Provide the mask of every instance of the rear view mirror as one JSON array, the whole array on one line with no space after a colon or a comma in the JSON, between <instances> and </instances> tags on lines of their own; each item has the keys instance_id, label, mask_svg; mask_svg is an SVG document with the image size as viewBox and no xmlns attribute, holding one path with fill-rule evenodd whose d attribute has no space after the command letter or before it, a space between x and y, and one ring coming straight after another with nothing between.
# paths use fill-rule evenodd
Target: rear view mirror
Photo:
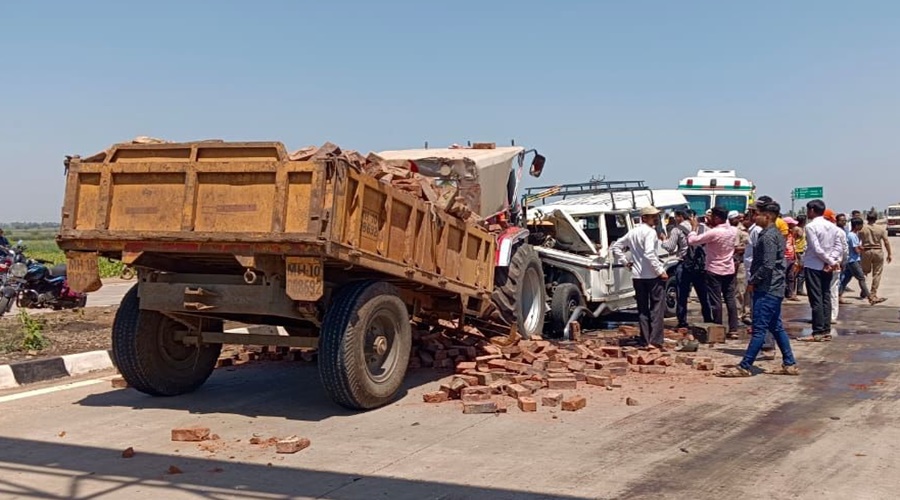
<instances>
[{"instance_id":1,"label":"rear view mirror","mask_svg":"<svg viewBox=\"0 0 900 500\"><path fill-rule=\"evenodd\" d=\"M544 167L546 159L545 157L535 152L531 165L530 170L530 175L534 177L540 177Z\"/></svg>"}]
</instances>

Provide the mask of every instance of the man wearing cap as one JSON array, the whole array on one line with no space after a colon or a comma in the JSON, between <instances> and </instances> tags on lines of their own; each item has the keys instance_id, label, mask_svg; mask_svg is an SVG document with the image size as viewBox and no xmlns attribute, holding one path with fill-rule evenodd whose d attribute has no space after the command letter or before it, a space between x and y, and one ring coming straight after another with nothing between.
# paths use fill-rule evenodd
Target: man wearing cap
<instances>
[{"instance_id":1,"label":"man wearing cap","mask_svg":"<svg viewBox=\"0 0 900 500\"><path fill-rule=\"evenodd\" d=\"M727 213L724 208L716 206L712 210L710 224L712 228L703 234L698 234L699 223L695 219L691 219L692 231L688 236L688 243L692 246L705 245L707 279L710 307L714 323L723 324L723 298L729 315L728 334L738 334L738 323L736 299L736 287L734 254L737 238L736 229L727 223Z\"/></svg>"},{"instance_id":2,"label":"man wearing cap","mask_svg":"<svg viewBox=\"0 0 900 500\"><path fill-rule=\"evenodd\" d=\"M812 312L812 335L807 339L815 341L831 340L831 314L832 308L830 291L833 274L839 270L842 257L842 248L837 237L836 227L824 218L826 207L823 201L816 199L807 203L807 215L809 220L805 230L807 245L807 250L803 258L803 263L809 302Z\"/></svg>"},{"instance_id":3,"label":"man wearing cap","mask_svg":"<svg viewBox=\"0 0 900 500\"><path fill-rule=\"evenodd\" d=\"M781 308L784 297L784 247L784 239L774 223L779 214L780 206L776 203L772 202L758 207L757 224L761 229L754 250L754 255L748 287L754 295L753 334L745 355L738 366L716 374L725 377L747 377L752 375L751 368L756 360L769 332L773 334L783 359L781 369L770 373L785 375L799 375L788 335L784 328L781 317Z\"/></svg>"},{"instance_id":4,"label":"man wearing cap","mask_svg":"<svg viewBox=\"0 0 900 500\"><path fill-rule=\"evenodd\" d=\"M863 227L859 234L864 252L862 256L862 267L865 274L872 273L872 283L869 296L869 302L873 305L886 301L878 295L885 257L882 249L882 244L887 253L886 261L889 265L892 261L892 249L885 228L876 224L878 217L876 213L870 212L867 216L868 224Z\"/></svg>"},{"instance_id":5,"label":"man wearing cap","mask_svg":"<svg viewBox=\"0 0 900 500\"><path fill-rule=\"evenodd\" d=\"M613 244L610 250L615 260L621 265L628 267L632 273L638 311L640 331L644 345L662 348L664 343L665 283L668 277L658 254L659 239L655 228L660 223L659 210L652 206L640 209L641 222ZM630 251L631 257L630 261L625 253Z\"/></svg>"}]
</instances>

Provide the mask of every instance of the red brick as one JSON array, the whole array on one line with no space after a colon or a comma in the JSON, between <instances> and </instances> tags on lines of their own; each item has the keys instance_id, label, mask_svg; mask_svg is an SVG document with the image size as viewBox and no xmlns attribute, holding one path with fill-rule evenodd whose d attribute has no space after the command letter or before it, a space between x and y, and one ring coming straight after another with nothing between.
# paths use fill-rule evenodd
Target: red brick
<instances>
[{"instance_id":1,"label":"red brick","mask_svg":"<svg viewBox=\"0 0 900 500\"><path fill-rule=\"evenodd\" d=\"M586 383L590 385L600 386L605 387L610 387L612 384L612 377L606 376L587 375Z\"/></svg>"},{"instance_id":2,"label":"red brick","mask_svg":"<svg viewBox=\"0 0 900 500\"><path fill-rule=\"evenodd\" d=\"M631 354L626 354L626 359L628 363L634 365L639 364L640 356L639 354L635 353Z\"/></svg>"},{"instance_id":3,"label":"red brick","mask_svg":"<svg viewBox=\"0 0 900 500\"><path fill-rule=\"evenodd\" d=\"M491 360L502 359L502 355L498 354L488 354L490 355L485 355L476 357L475 360L477 362L486 362L491 361Z\"/></svg>"},{"instance_id":4,"label":"red brick","mask_svg":"<svg viewBox=\"0 0 900 500\"><path fill-rule=\"evenodd\" d=\"M639 368L640 373L649 374L666 374L666 366L650 365L641 365Z\"/></svg>"},{"instance_id":5,"label":"red brick","mask_svg":"<svg viewBox=\"0 0 900 500\"><path fill-rule=\"evenodd\" d=\"M276 453L283 454L293 454L308 448L311 444L310 439L292 436L291 437L277 441L276 444Z\"/></svg>"},{"instance_id":6,"label":"red brick","mask_svg":"<svg viewBox=\"0 0 900 500\"><path fill-rule=\"evenodd\" d=\"M656 359L657 359L662 355L657 351L646 351L641 353L638 357L638 365L650 365L654 363Z\"/></svg>"},{"instance_id":7,"label":"red brick","mask_svg":"<svg viewBox=\"0 0 900 500\"><path fill-rule=\"evenodd\" d=\"M544 384L540 381L531 380L527 380L520 383L528 389L533 393L538 391L543 388Z\"/></svg>"},{"instance_id":8,"label":"red brick","mask_svg":"<svg viewBox=\"0 0 900 500\"><path fill-rule=\"evenodd\" d=\"M622 348L615 346L604 346L600 348L602 353L605 356L613 358L619 358L623 356Z\"/></svg>"},{"instance_id":9,"label":"red brick","mask_svg":"<svg viewBox=\"0 0 900 500\"><path fill-rule=\"evenodd\" d=\"M504 358L509 359L521 353L521 349L516 345L512 345L514 346L509 346L501 347L501 352Z\"/></svg>"},{"instance_id":10,"label":"red brick","mask_svg":"<svg viewBox=\"0 0 900 500\"><path fill-rule=\"evenodd\" d=\"M691 355L681 354L677 354L675 358L675 362L681 364L692 365L695 357Z\"/></svg>"},{"instance_id":11,"label":"red brick","mask_svg":"<svg viewBox=\"0 0 900 500\"><path fill-rule=\"evenodd\" d=\"M435 361L434 366L436 368L445 369L454 367L454 360L447 358ZM438 352L443 352L442 350Z\"/></svg>"},{"instance_id":12,"label":"red brick","mask_svg":"<svg viewBox=\"0 0 900 500\"><path fill-rule=\"evenodd\" d=\"M546 370L548 362L544 360L538 359L537 359L532 363L532 367L537 370L542 371Z\"/></svg>"},{"instance_id":13,"label":"red brick","mask_svg":"<svg viewBox=\"0 0 900 500\"><path fill-rule=\"evenodd\" d=\"M586 362L577 360L573 360L568 362L567 367L569 370L577 372L583 372L586 367Z\"/></svg>"},{"instance_id":14,"label":"red brick","mask_svg":"<svg viewBox=\"0 0 900 500\"><path fill-rule=\"evenodd\" d=\"M183 441L190 442L203 441L209 439L210 435L210 429L205 427L189 427L185 428L176 428L171 430L171 441Z\"/></svg>"},{"instance_id":15,"label":"red brick","mask_svg":"<svg viewBox=\"0 0 900 500\"><path fill-rule=\"evenodd\" d=\"M614 368L609 368L607 369L612 376L619 377L627 375L628 371L628 368L624 367L612 367Z\"/></svg>"},{"instance_id":16,"label":"red brick","mask_svg":"<svg viewBox=\"0 0 900 500\"><path fill-rule=\"evenodd\" d=\"M578 382L585 382L586 380L586 375L582 372L575 372L571 375L575 375L574 376Z\"/></svg>"},{"instance_id":17,"label":"red brick","mask_svg":"<svg viewBox=\"0 0 900 500\"><path fill-rule=\"evenodd\" d=\"M661 366L672 366L673 364L673 360L671 356L666 355L659 358L655 361L655 364Z\"/></svg>"},{"instance_id":18,"label":"red brick","mask_svg":"<svg viewBox=\"0 0 900 500\"><path fill-rule=\"evenodd\" d=\"M558 352L558 348L555 346L551 345L541 351L541 354L544 354L549 359L553 359L552 357L556 355Z\"/></svg>"},{"instance_id":19,"label":"red brick","mask_svg":"<svg viewBox=\"0 0 900 500\"><path fill-rule=\"evenodd\" d=\"M447 401L450 399L448 393L444 391L436 391L423 394L423 401L426 403L439 403Z\"/></svg>"},{"instance_id":20,"label":"red brick","mask_svg":"<svg viewBox=\"0 0 900 500\"><path fill-rule=\"evenodd\" d=\"M485 344L481 346L482 351L489 355L501 355L501 349L497 346L490 344Z\"/></svg>"},{"instance_id":21,"label":"red brick","mask_svg":"<svg viewBox=\"0 0 900 500\"><path fill-rule=\"evenodd\" d=\"M552 378L548 380L548 388L552 390L562 390L577 389L577 379L573 377L567 378Z\"/></svg>"},{"instance_id":22,"label":"red brick","mask_svg":"<svg viewBox=\"0 0 900 500\"><path fill-rule=\"evenodd\" d=\"M581 358L582 359L586 359L593 354L591 350L583 345L577 345L576 350Z\"/></svg>"},{"instance_id":23,"label":"red brick","mask_svg":"<svg viewBox=\"0 0 900 500\"><path fill-rule=\"evenodd\" d=\"M530 364L534 363L537 358L537 356L533 353L532 352L527 350L523 350L522 355L522 359L524 363Z\"/></svg>"},{"instance_id":24,"label":"red brick","mask_svg":"<svg viewBox=\"0 0 900 500\"><path fill-rule=\"evenodd\" d=\"M502 380L496 380L489 385L489 386L494 394L499 394L505 392L505 388L509 385L509 382Z\"/></svg>"},{"instance_id":25,"label":"red brick","mask_svg":"<svg viewBox=\"0 0 900 500\"><path fill-rule=\"evenodd\" d=\"M695 362L694 366L697 370L704 371L711 371L715 370L715 363L711 361L704 361L697 363Z\"/></svg>"},{"instance_id":26,"label":"red brick","mask_svg":"<svg viewBox=\"0 0 900 500\"><path fill-rule=\"evenodd\" d=\"M603 368L627 368L629 364L626 360L611 360L603 363Z\"/></svg>"},{"instance_id":27,"label":"red brick","mask_svg":"<svg viewBox=\"0 0 900 500\"><path fill-rule=\"evenodd\" d=\"M506 370L521 373L525 373L532 366L525 364L512 361L506 361Z\"/></svg>"},{"instance_id":28,"label":"red brick","mask_svg":"<svg viewBox=\"0 0 900 500\"><path fill-rule=\"evenodd\" d=\"M512 376L510 380L511 380L512 383L521 384L526 381L530 380L531 376L526 374L519 374L521 375L516 375Z\"/></svg>"},{"instance_id":29,"label":"red brick","mask_svg":"<svg viewBox=\"0 0 900 500\"><path fill-rule=\"evenodd\" d=\"M537 412L537 403L534 398L525 396L526 397L519 397L517 401L519 409L524 412Z\"/></svg>"},{"instance_id":30,"label":"red brick","mask_svg":"<svg viewBox=\"0 0 900 500\"><path fill-rule=\"evenodd\" d=\"M464 373L469 370L476 370L477 366L477 362L462 362L457 364L456 369L456 373Z\"/></svg>"},{"instance_id":31,"label":"red brick","mask_svg":"<svg viewBox=\"0 0 900 500\"><path fill-rule=\"evenodd\" d=\"M463 414L473 414L496 413L498 412L498 404L494 401L472 401L468 402L463 402Z\"/></svg>"},{"instance_id":32,"label":"red brick","mask_svg":"<svg viewBox=\"0 0 900 500\"><path fill-rule=\"evenodd\" d=\"M123 377L119 376L117 376L111 380L111 384L112 388L116 388L120 389L124 388L128 388L129 386L127 382Z\"/></svg>"},{"instance_id":33,"label":"red brick","mask_svg":"<svg viewBox=\"0 0 900 500\"><path fill-rule=\"evenodd\" d=\"M586 398L582 396L578 395L574 395L570 397L563 400L561 406L563 411L577 411L586 407Z\"/></svg>"},{"instance_id":34,"label":"red brick","mask_svg":"<svg viewBox=\"0 0 900 500\"><path fill-rule=\"evenodd\" d=\"M534 348L533 352L538 353L542 352L545 349L549 348L552 344L548 341L544 340L540 340L538 341L534 341L533 346L535 347Z\"/></svg>"},{"instance_id":35,"label":"red brick","mask_svg":"<svg viewBox=\"0 0 900 500\"><path fill-rule=\"evenodd\" d=\"M547 365L547 369L549 370L568 369L566 363L562 361L550 361Z\"/></svg>"},{"instance_id":36,"label":"red brick","mask_svg":"<svg viewBox=\"0 0 900 500\"><path fill-rule=\"evenodd\" d=\"M558 392L550 392L542 396L542 406L546 406L555 407L559 406L563 398L563 394Z\"/></svg>"},{"instance_id":37,"label":"red brick","mask_svg":"<svg viewBox=\"0 0 900 500\"><path fill-rule=\"evenodd\" d=\"M492 369L499 369L506 370L507 362L506 360L500 359L493 359L489 361L488 362L488 366Z\"/></svg>"},{"instance_id":38,"label":"red brick","mask_svg":"<svg viewBox=\"0 0 900 500\"><path fill-rule=\"evenodd\" d=\"M509 396L514 398L518 398L531 395L531 391L523 385L519 384L511 384L506 387L506 391Z\"/></svg>"},{"instance_id":39,"label":"red brick","mask_svg":"<svg viewBox=\"0 0 900 500\"><path fill-rule=\"evenodd\" d=\"M640 335L640 331L638 327L633 326L629 325L622 325L618 328L618 332L622 335L631 337Z\"/></svg>"},{"instance_id":40,"label":"red brick","mask_svg":"<svg viewBox=\"0 0 900 500\"><path fill-rule=\"evenodd\" d=\"M479 385L477 376L458 374L453 377L453 380L460 380L464 381L467 386ZM451 380L451 385L453 382Z\"/></svg>"}]
</instances>

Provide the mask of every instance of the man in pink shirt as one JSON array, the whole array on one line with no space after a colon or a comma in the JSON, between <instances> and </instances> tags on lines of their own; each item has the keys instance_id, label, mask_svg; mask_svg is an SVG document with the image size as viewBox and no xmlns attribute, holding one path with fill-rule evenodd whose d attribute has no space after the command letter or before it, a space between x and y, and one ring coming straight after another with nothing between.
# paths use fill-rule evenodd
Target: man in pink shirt
<instances>
[{"instance_id":1,"label":"man in pink shirt","mask_svg":"<svg viewBox=\"0 0 900 500\"><path fill-rule=\"evenodd\" d=\"M706 276L710 306L714 324L724 324L722 311L723 299L728 312L728 334L737 334L738 328L738 318L736 298L736 279L734 257L737 238L737 228L731 226L727 221L727 211L721 207L716 206L711 211L711 216L707 218L707 224L712 228L698 235L699 224L695 217L691 221L692 231L688 236L688 243L693 246L704 245L706 256Z\"/></svg>"}]
</instances>

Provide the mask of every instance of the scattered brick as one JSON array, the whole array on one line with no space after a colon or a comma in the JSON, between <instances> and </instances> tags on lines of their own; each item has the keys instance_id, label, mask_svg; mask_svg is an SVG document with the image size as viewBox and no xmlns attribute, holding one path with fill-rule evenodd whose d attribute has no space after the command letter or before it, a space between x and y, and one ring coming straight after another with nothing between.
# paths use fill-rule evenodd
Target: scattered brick
<instances>
[{"instance_id":1,"label":"scattered brick","mask_svg":"<svg viewBox=\"0 0 900 500\"><path fill-rule=\"evenodd\" d=\"M525 373L531 366L525 364L512 361L506 361L506 370L521 373Z\"/></svg>"},{"instance_id":2,"label":"scattered brick","mask_svg":"<svg viewBox=\"0 0 900 500\"><path fill-rule=\"evenodd\" d=\"M586 382L588 385L592 385L604 387L610 387L612 384L612 377L606 376L590 375L586 375Z\"/></svg>"},{"instance_id":3,"label":"scattered brick","mask_svg":"<svg viewBox=\"0 0 900 500\"><path fill-rule=\"evenodd\" d=\"M640 404L639 403L636 399L629 397L627 397L626 400L626 405L629 406L637 406Z\"/></svg>"},{"instance_id":4,"label":"scattered brick","mask_svg":"<svg viewBox=\"0 0 900 500\"><path fill-rule=\"evenodd\" d=\"M183 472L179 467L172 465L170 465L166 473L169 475L173 475L182 474Z\"/></svg>"},{"instance_id":5,"label":"scattered brick","mask_svg":"<svg viewBox=\"0 0 900 500\"><path fill-rule=\"evenodd\" d=\"M122 453L122 458L124 458L129 459L134 457L135 456L135 452L133 448L134 447L127 447Z\"/></svg>"},{"instance_id":6,"label":"scattered brick","mask_svg":"<svg viewBox=\"0 0 900 500\"><path fill-rule=\"evenodd\" d=\"M215 368L221 368L233 366L233 360L230 356L226 358L221 358L217 359L215 366Z\"/></svg>"},{"instance_id":7,"label":"scattered brick","mask_svg":"<svg viewBox=\"0 0 900 500\"><path fill-rule=\"evenodd\" d=\"M586 407L586 398L580 395L574 395L562 401L561 406L562 411L577 411Z\"/></svg>"},{"instance_id":8,"label":"scattered brick","mask_svg":"<svg viewBox=\"0 0 900 500\"><path fill-rule=\"evenodd\" d=\"M666 374L666 366L650 365L640 365L639 368L640 373L649 374Z\"/></svg>"},{"instance_id":9,"label":"scattered brick","mask_svg":"<svg viewBox=\"0 0 900 500\"><path fill-rule=\"evenodd\" d=\"M171 441L188 442L197 442L206 440L210 438L210 429L205 427L188 427L184 428L175 428L171 430Z\"/></svg>"},{"instance_id":10,"label":"scattered brick","mask_svg":"<svg viewBox=\"0 0 900 500\"><path fill-rule=\"evenodd\" d=\"M531 397L524 396L517 399L519 409L524 412L537 412L537 403L535 399Z\"/></svg>"},{"instance_id":11,"label":"scattered brick","mask_svg":"<svg viewBox=\"0 0 900 500\"><path fill-rule=\"evenodd\" d=\"M454 375L454 380L461 380L465 382L467 386L479 385L477 376L471 375L462 374Z\"/></svg>"},{"instance_id":12,"label":"scattered brick","mask_svg":"<svg viewBox=\"0 0 900 500\"><path fill-rule=\"evenodd\" d=\"M496 401L472 401L468 402L463 402L463 414L473 414L496 413L498 412L498 406Z\"/></svg>"},{"instance_id":13,"label":"scattered brick","mask_svg":"<svg viewBox=\"0 0 900 500\"><path fill-rule=\"evenodd\" d=\"M657 365L666 367L668 366L672 366L673 364L673 360L671 356L665 355L656 360L655 363Z\"/></svg>"},{"instance_id":14,"label":"scattered brick","mask_svg":"<svg viewBox=\"0 0 900 500\"><path fill-rule=\"evenodd\" d=\"M494 369L500 369L506 371L507 361L503 359L492 359L487 362L489 368Z\"/></svg>"},{"instance_id":15,"label":"scattered brick","mask_svg":"<svg viewBox=\"0 0 900 500\"><path fill-rule=\"evenodd\" d=\"M461 374L466 372L470 370L476 370L477 366L477 362L459 362L456 367L456 372Z\"/></svg>"},{"instance_id":16,"label":"scattered brick","mask_svg":"<svg viewBox=\"0 0 900 500\"><path fill-rule=\"evenodd\" d=\"M577 389L577 379L573 377L568 377L566 378L554 378L548 379L548 388L552 390L572 390Z\"/></svg>"},{"instance_id":17,"label":"scattered brick","mask_svg":"<svg viewBox=\"0 0 900 500\"><path fill-rule=\"evenodd\" d=\"M531 395L531 391L527 388L520 384L511 384L506 387L506 391L509 396L517 399L522 397Z\"/></svg>"},{"instance_id":18,"label":"scattered brick","mask_svg":"<svg viewBox=\"0 0 900 500\"><path fill-rule=\"evenodd\" d=\"M542 389L544 385L542 381L534 380L528 380L521 382L521 386L522 385L531 391L532 394Z\"/></svg>"},{"instance_id":19,"label":"scattered brick","mask_svg":"<svg viewBox=\"0 0 900 500\"><path fill-rule=\"evenodd\" d=\"M636 365L639 364L640 360L640 355L636 353L626 354L626 359L628 363L632 365Z\"/></svg>"},{"instance_id":20,"label":"scattered brick","mask_svg":"<svg viewBox=\"0 0 900 500\"><path fill-rule=\"evenodd\" d=\"M542 396L542 406L556 407L559 406L563 398L563 394L559 392L549 392Z\"/></svg>"},{"instance_id":21,"label":"scattered brick","mask_svg":"<svg viewBox=\"0 0 900 500\"><path fill-rule=\"evenodd\" d=\"M696 363L693 365L697 370L704 371L715 371L715 363L711 361L704 361L702 362Z\"/></svg>"},{"instance_id":22,"label":"scattered brick","mask_svg":"<svg viewBox=\"0 0 900 500\"><path fill-rule=\"evenodd\" d=\"M654 363L662 354L657 351L646 351L639 354L637 364L642 365L650 365Z\"/></svg>"},{"instance_id":23,"label":"scattered brick","mask_svg":"<svg viewBox=\"0 0 900 500\"><path fill-rule=\"evenodd\" d=\"M436 391L423 394L423 401L426 403L438 403L445 402L449 400L449 393L442 391Z\"/></svg>"},{"instance_id":24,"label":"scattered brick","mask_svg":"<svg viewBox=\"0 0 900 500\"><path fill-rule=\"evenodd\" d=\"M293 454L308 448L311 444L310 439L294 436L276 441L276 453L283 454Z\"/></svg>"},{"instance_id":25,"label":"scattered brick","mask_svg":"<svg viewBox=\"0 0 900 500\"><path fill-rule=\"evenodd\" d=\"M583 372L586 368L587 364L583 361L575 360L570 360L567 365L568 369L575 372Z\"/></svg>"},{"instance_id":26,"label":"scattered brick","mask_svg":"<svg viewBox=\"0 0 900 500\"><path fill-rule=\"evenodd\" d=\"M119 376L117 377L116 377L111 380L111 384L112 388L121 389L128 388L129 386L127 382L123 377Z\"/></svg>"},{"instance_id":27,"label":"scattered brick","mask_svg":"<svg viewBox=\"0 0 900 500\"><path fill-rule=\"evenodd\" d=\"M621 325L618 329L619 333L623 336L632 337L640 335L640 331L638 327L633 326L629 325Z\"/></svg>"}]
</instances>

